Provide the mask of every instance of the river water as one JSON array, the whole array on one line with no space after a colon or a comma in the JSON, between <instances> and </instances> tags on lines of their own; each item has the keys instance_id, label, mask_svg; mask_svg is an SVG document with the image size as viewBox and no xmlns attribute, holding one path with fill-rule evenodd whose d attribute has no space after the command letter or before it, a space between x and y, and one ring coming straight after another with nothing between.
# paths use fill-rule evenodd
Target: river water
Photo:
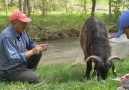
<instances>
[{"instance_id":1,"label":"river water","mask_svg":"<svg viewBox=\"0 0 129 90\"><path fill-rule=\"evenodd\" d=\"M58 40L46 41L42 43L47 43L48 41L48 50L44 52L43 53L42 59L41 60L39 64L39 66L53 65L54 64L65 63L69 64L68 63L70 64L77 60L83 60L83 55L82 50L80 46L79 38L73 38L69 39L64 39Z\"/></svg>"},{"instance_id":2,"label":"river water","mask_svg":"<svg viewBox=\"0 0 129 90\"><path fill-rule=\"evenodd\" d=\"M64 63L71 64L76 61L83 61L83 57L84 57L82 50L80 46L80 43L79 38L70 38L72 39L67 39L55 40L40 42L41 43L46 43L48 42L49 47L47 51L43 52L43 55L41 60L39 64L39 66L53 65L55 64ZM110 43L112 50L112 55L116 55L124 58L127 56L128 56L129 52L129 41L124 34L121 37L116 39L117 38L114 38L110 39Z\"/></svg>"}]
</instances>

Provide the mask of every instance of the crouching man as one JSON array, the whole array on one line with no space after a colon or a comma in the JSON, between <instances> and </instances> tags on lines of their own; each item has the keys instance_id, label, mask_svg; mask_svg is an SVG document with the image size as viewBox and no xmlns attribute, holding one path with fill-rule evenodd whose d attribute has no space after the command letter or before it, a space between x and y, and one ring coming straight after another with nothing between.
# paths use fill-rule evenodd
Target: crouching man
<instances>
[{"instance_id":1,"label":"crouching man","mask_svg":"<svg viewBox=\"0 0 129 90\"><path fill-rule=\"evenodd\" d=\"M30 38L26 32L26 27L27 29L28 23L32 20L25 15L25 14L20 11L15 11L10 17L10 19L11 25L6 28L1 32L0 37L0 81L19 81L31 83L35 83L39 81L40 77L39 73L38 73L35 71L42 55L42 51L46 51L48 48L48 44L42 44L38 45L30 39Z\"/></svg>"}]
</instances>

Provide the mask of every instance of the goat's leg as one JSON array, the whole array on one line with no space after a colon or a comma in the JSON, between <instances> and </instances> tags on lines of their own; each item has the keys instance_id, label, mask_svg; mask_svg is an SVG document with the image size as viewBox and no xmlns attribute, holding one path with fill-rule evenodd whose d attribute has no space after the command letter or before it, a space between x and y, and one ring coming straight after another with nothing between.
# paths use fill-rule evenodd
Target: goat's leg
<instances>
[{"instance_id":1,"label":"goat's leg","mask_svg":"<svg viewBox=\"0 0 129 90\"><path fill-rule=\"evenodd\" d=\"M84 55L84 59L85 61L88 56L86 51L85 50L84 48L83 51Z\"/></svg>"},{"instance_id":2,"label":"goat's leg","mask_svg":"<svg viewBox=\"0 0 129 90\"><path fill-rule=\"evenodd\" d=\"M95 69L93 73L92 74L93 79L96 75L96 70Z\"/></svg>"},{"instance_id":3,"label":"goat's leg","mask_svg":"<svg viewBox=\"0 0 129 90\"><path fill-rule=\"evenodd\" d=\"M95 77L97 72L96 71L96 64L95 64L93 73L92 74L93 79Z\"/></svg>"},{"instance_id":4,"label":"goat's leg","mask_svg":"<svg viewBox=\"0 0 129 90\"><path fill-rule=\"evenodd\" d=\"M115 66L116 65L112 64L112 71L114 76L117 77L116 68L115 70Z\"/></svg>"},{"instance_id":5,"label":"goat's leg","mask_svg":"<svg viewBox=\"0 0 129 90\"><path fill-rule=\"evenodd\" d=\"M87 77L87 79L90 79L90 73L92 69L92 61L88 61L87 64L86 72L85 77Z\"/></svg>"},{"instance_id":6,"label":"goat's leg","mask_svg":"<svg viewBox=\"0 0 129 90\"><path fill-rule=\"evenodd\" d=\"M99 82L100 78L99 73L97 71L97 79Z\"/></svg>"}]
</instances>

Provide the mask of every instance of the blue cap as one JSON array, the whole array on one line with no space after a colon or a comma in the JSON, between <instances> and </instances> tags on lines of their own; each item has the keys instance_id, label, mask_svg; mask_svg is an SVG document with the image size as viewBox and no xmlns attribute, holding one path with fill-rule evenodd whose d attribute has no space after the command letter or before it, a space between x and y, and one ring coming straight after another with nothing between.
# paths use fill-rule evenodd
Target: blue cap
<instances>
[{"instance_id":1,"label":"blue cap","mask_svg":"<svg viewBox=\"0 0 129 90\"><path fill-rule=\"evenodd\" d=\"M124 32L124 31L129 25L129 10L125 10L127 11L124 11L121 15L118 20L119 27L119 31L116 33L115 38L119 38Z\"/></svg>"}]
</instances>

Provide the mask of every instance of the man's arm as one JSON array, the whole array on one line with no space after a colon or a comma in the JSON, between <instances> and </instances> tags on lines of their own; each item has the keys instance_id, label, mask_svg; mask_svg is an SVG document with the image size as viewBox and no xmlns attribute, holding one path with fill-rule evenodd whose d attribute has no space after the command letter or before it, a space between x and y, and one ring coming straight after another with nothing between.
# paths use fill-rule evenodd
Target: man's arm
<instances>
[{"instance_id":1,"label":"man's arm","mask_svg":"<svg viewBox=\"0 0 129 90\"><path fill-rule=\"evenodd\" d=\"M7 37L6 37L2 40L1 44L2 42L3 50L5 51L3 51L8 60L10 60L10 62L26 62L25 55L26 53L25 52L19 53L17 49L17 46L14 42L14 41Z\"/></svg>"}]
</instances>

